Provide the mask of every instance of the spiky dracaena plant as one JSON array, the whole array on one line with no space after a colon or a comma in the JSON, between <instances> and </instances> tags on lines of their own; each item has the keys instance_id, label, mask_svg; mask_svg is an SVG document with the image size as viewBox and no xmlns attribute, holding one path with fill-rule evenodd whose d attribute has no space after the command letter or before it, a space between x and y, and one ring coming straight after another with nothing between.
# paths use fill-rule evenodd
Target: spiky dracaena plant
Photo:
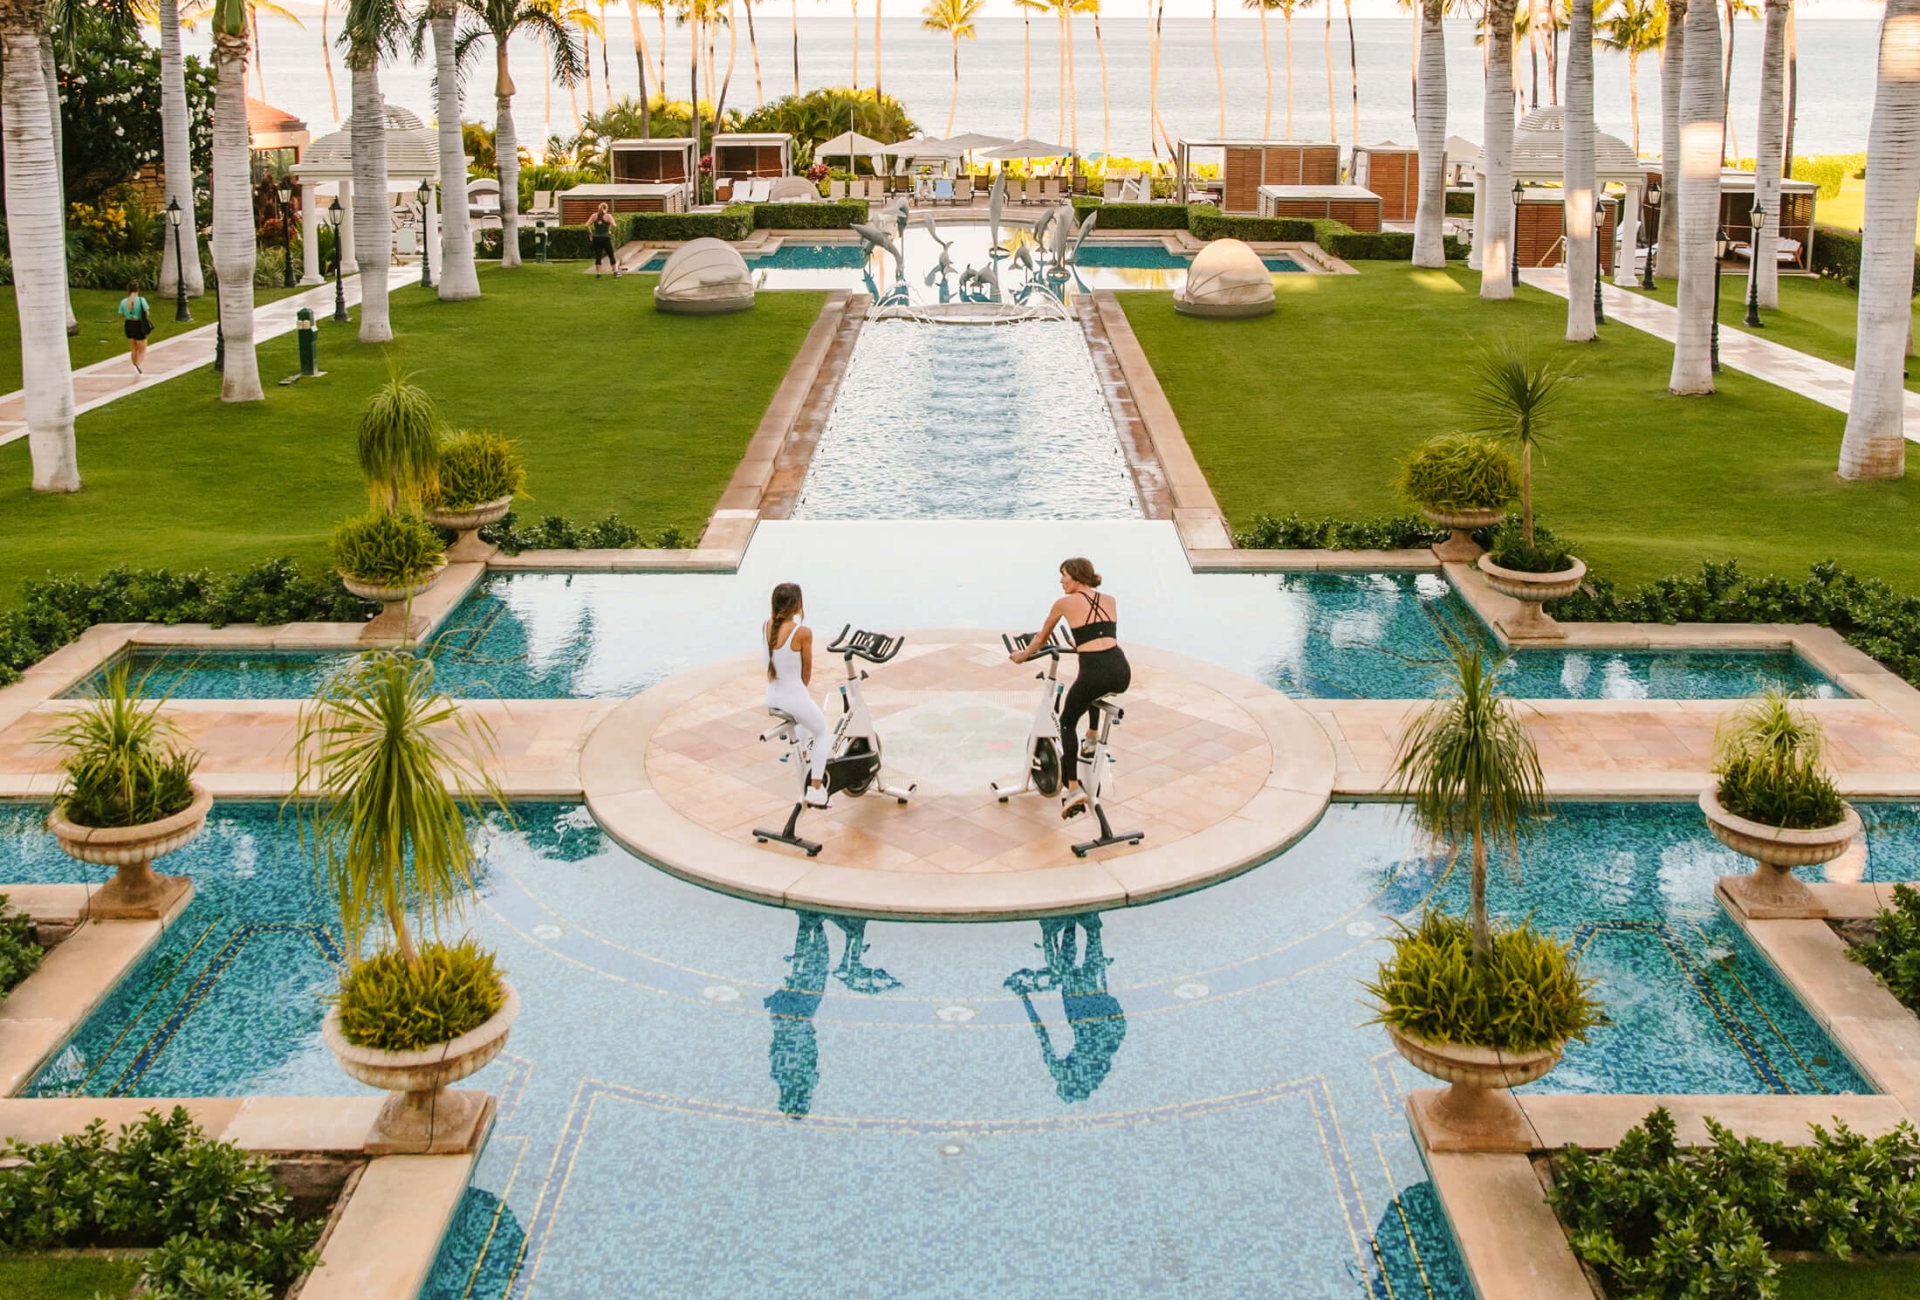
<instances>
[{"instance_id":1,"label":"spiky dracaena plant","mask_svg":"<svg viewBox=\"0 0 1920 1300\"><path fill-rule=\"evenodd\" d=\"M357 955L370 928L384 921L402 958L417 967L421 958L407 917L414 911L436 931L441 921L458 912L473 886L477 856L466 821L483 815L487 803L506 810L505 797L487 765L497 752L491 727L434 688L434 663L400 651L370 651L329 681L301 712L296 740L296 800L301 800L300 837L336 900L348 946Z\"/></svg>"},{"instance_id":2,"label":"spiky dracaena plant","mask_svg":"<svg viewBox=\"0 0 1920 1300\"><path fill-rule=\"evenodd\" d=\"M1533 741L1494 677L1505 657L1491 657L1477 639L1442 623L1438 629L1449 653L1445 668L1446 692L1425 706L1401 734L1389 790L1404 797L1414 821L1446 850L1453 863L1465 852L1470 862L1471 925L1475 957L1484 960L1493 953L1486 903L1486 873L1490 849L1496 848L1517 864L1521 838L1530 832L1545 806L1544 778Z\"/></svg>"},{"instance_id":3,"label":"spiky dracaena plant","mask_svg":"<svg viewBox=\"0 0 1920 1300\"><path fill-rule=\"evenodd\" d=\"M371 395L362 409L357 426L357 458L370 499L375 508L397 513L403 503L417 502L434 487L439 450L440 418L432 398L389 358L388 379Z\"/></svg>"},{"instance_id":4,"label":"spiky dracaena plant","mask_svg":"<svg viewBox=\"0 0 1920 1300\"><path fill-rule=\"evenodd\" d=\"M1474 387L1469 396L1469 407L1477 418L1479 431L1513 439L1520 447L1522 527L1527 548L1534 549L1535 541L1530 492L1534 447L1551 435L1551 419L1563 400L1571 375L1548 359L1534 356L1525 345L1503 344L1482 353L1473 366Z\"/></svg>"}]
</instances>

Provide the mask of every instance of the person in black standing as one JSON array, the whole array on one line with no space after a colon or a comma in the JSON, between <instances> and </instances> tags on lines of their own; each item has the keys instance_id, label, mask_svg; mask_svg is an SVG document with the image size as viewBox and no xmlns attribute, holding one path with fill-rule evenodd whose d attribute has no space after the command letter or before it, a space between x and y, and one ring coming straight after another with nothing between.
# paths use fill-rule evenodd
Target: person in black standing
<instances>
[{"instance_id":1,"label":"person in black standing","mask_svg":"<svg viewBox=\"0 0 1920 1300\"><path fill-rule=\"evenodd\" d=\"M611 267L616 278L621 274L615 255L613 244L614 222L607 204L602 202L589 219L588 224L596 278L601 278L601 264L603 259Z\"/></svg>"}]
</instances>

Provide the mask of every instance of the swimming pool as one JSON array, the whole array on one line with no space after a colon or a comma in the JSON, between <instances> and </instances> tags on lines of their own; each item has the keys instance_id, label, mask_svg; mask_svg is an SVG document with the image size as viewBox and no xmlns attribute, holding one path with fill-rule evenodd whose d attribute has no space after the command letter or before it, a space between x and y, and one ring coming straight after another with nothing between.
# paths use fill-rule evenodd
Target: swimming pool
<instances>
[{"instance_id":1,"label":"swimming pool","mask_svg":"<svg viewBox=\"0 0 1920 1300\"><path fill-rule=\"evenodd\" d=\"M1306 839L1268 865L1211 889L1149 906L1042 923L916 925L808 915L727 899L663 875L609 845L578 806L520 805L517 828L488 831L486 878L471 928L500 954L526 1009L503 1056L474 1082L502 1095L499 1122L428 1293L439 1298L769 1295L797 1277L886 1278L886 1295L1050 1297L1063 1276L1098 1277L1101 1296L1469 1297L1400 1112L1405 1090L1429 1083L1398 1060L1360 1000L1384 932L1427 900L1460 908L1465 879L1442 883L1392 806L1338 804ZM1505 916L1528 914L1580 942L1613 1018L1533 1091L1846 1093L1866 1086L1711 901L1712 880L1738 861L1711 839L1691 805L1563 805L1514 881L1494 873L1491 905ZM292 834L272 806L221 803L204 837L168 863L196 879L196 901L31 1088L36 1095L226 1095L356 1092L319 1044L320 996L331 988L338 942ZM14 805L0 820L0 880L98 879L51 844L36 808ZM1871 879L1903 879L1920 866L1920 809L1865 804Z\"/></svg>"}]
</instances>

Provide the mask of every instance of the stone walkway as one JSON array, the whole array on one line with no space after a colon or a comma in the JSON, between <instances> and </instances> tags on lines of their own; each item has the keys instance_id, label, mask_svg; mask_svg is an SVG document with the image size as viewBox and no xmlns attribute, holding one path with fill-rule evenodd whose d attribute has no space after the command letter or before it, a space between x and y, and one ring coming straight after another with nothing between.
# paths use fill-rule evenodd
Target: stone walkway
<instances>
[{"instance_id":1,"label":"stone walkway","mask_svg":"<svg viewBox=\"0 0 1920 1300\"><path fill-rule=\"evenodd\" d=\"M124 353L73 372L76 417L129 394L143 390L211 363L216 349L216 325L209 324L151 345L144 374L135 371ZM294 330L299 309L311 308L326 330L336 300L332 282L255 308L255 344ZM24 390L0 395L0 446L26 436ZM392 267L389 274L389 291L418 282L418 268ZM343 288L348 307L359 304L360 280L357 275L344 280ZM280 377L262 374L262 383L272 383Z\"/></svg>"},{"instance_id":2,"label":"stone walkway","mask_svg":"<svg viewBox=\"0 0 1920 1300\"><path fill-rule=\"evenodd\" d=\"M1720 354L1723 365L1799 394L1843 413L1849 407L1853 378L1851 370L1724 324L1720 332ZM1672 343L1677 333L1678 310L1648 297L1608 284L1602 297L1608 322L1621 322ZM1557 267L1521 271L1522 282L1564 298L1567 292L1565 271ZM1920 395L1910 391L1905 395L1906 437L1920 442ZM1741 275L1737 291L1744 292L1745 278ZM1737 279L1729 276L1723 291Z\"/></svg>"}]
</instances>

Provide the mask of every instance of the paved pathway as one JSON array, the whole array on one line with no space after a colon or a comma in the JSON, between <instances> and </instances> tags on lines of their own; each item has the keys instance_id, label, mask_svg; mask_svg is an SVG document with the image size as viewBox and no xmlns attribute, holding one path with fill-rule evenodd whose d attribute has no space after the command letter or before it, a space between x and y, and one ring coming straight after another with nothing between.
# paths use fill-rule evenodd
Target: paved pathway
<instances>
[{"instance_id":1,"label":"paved pathway","mask_svg":"<svg viewBox=\"0 0 1920 1300\"><path fill-rule=\"evenodd\" d=\"M1853 379L1851 370L1744 331L1723 326L1720 333L1720 355L1724 366L1761 379L1843 412L1849 408ZM1603 300L1608 322L1620 321L1671 343L1676 338L1678 310L1645 296L1607 284ZM1561 267L1521 271L1522 282L1562 297L1566 295L1566 275ZM1906 437L1920 442L1920 394L1909 391L1905 397ZM1745 280L1741 276L1737 282L1743 291Z\"/></svg>"},{"instance_id":2,"label":"paved pathway","mask_svg":"<svg viewBox=\"0 0 1920 1300\"><path fill-rule=\"evenodd\" d=\"M216 328L212 323L151 345L144 374L135 372L125 354L74 371L75 416L211 363L216 348ZM255 310L255 337L258 344L294 329L298 310L309 306L322 321L331 315L334 303L334 286L330 283L260 306ZM25 436L24 391L17 391L0 396L0 446ZM418 283L418 268L396 267L390 269L389 290ZM359 303L359 276L344 281L345 300L350 307ZM263 383L271 383L280 376L262 375Z\"/></svg>"}]
</instances>

